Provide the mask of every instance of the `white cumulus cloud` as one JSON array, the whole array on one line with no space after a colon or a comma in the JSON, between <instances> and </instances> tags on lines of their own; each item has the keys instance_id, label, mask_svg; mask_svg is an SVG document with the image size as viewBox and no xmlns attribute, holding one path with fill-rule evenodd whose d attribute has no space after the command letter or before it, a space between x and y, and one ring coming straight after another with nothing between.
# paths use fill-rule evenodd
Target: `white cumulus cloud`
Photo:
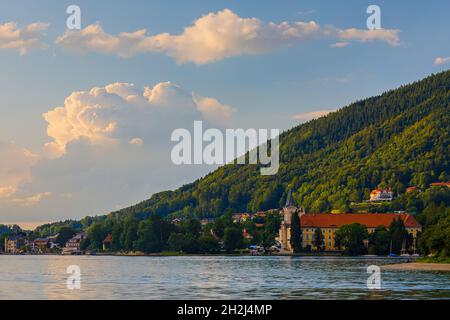
<instances>
[{"instance_id":1,"label":"white cumulus cloud","mask_svg":"<svg viewBox=\"0 0 450 320\"><path fill-rule=\"evenodd\" d=\"M156 143L163 138L165 143L169 141L169 129L177 128L196 119L203 119L212 124L219 124L230 119L234 109L227 105L221 104L217 99L195 95L187 92L177 85L170 82L163 82L151 87L140 89L130 83L115 83L102 87L97 87L87 91L74 92L65 99L64 105L49 111L42 115L48 124L47 133L53 140L45 145L45 152L48 158L57 158L67 153L67 146L71 143L83 139L92 144L101 145L110 145L124 141L132 145L143 145L144 141Z\"/></svg>"},{"instance_id":2,"label":"white cumulus cloud","mask_svg":"<svg viewBox=\"0 0 450 320\"><path fill-rule=\"evenodd\" d=\"M434 63L435 66L439 66L447 63L450 63L450 56L448 57L439 57L435 58Z\"/></svg>"},{"instance_id":3,"label":"white cumulus cloud","mask_svg":"<svg viewBox=\"0 0 450 320\"><path fill-rule=\"evenodd\" d=\"M197 110L202 113L203 117L207 120L214 124L227 123L232 117L236 110L231 106L220 103L217 99L209 97L202 97L198 95L194 95L194 100L197 106Z\"/></svg>"},{"instance_id":4,"label":"white cumulus cloud","mask_svg":"<svg viewBox=\"0 0 450 320\"><path fill-rule=\"evenodd\" d=\"M185 63L192 62L199 65L213 62L236 56L261 54L273 51L279 48L295 45L316 37L332 37L340 41L347 42L351 41L368 42L376 40L384 41L393 46L399 44L398 30L383 29L379 30L340 29L333 27L322 28L319 24L313 21L282 22L278 24L273 22L265 23L256 18L242 18L228 8L215 13L210 13L197 19L191 26L186 27L182 33L178 35L163 33L148 36L146 29L112 35L105 32L99 23L90 25L80 31L67 31L57 38L56 42L70 52L84 53L91 52L106 54L114 54L124 58L147 52L158 52L163 53L173 58L179 63Z\"/></svg>"},{"instance_id":5,"label":"white cumulus cloud","mask_svg":"<svg viewBox=\"0 0 450 320\"><path fill-rule=\"evenodd\" d=\"M0 24L0 50L13 50L17 51L22 55L26 54L29 50L36 49L44 49L48 46L42 42L42 39L45 35L45 33L49 26L49 24L38 22L30 24L20 29L15 22L7 22L9 23Z\"/></svg>"},{"instance_id":6,"label":"white cumulus cloud","mask_svg":"<svg viewBox=\"0 0 450 320\"><path fill-rule=\"evenodd\" d=\"M338 39L344 42L355 41L364 43L368 42L377 41L383 41L387 43L392 46L400 46L400 41L399 34L400 30L388 29L383 29L367 30L352 28L346 29L342 29L331 27L326 30L325 33Z\"/></svg>"}]
</instances>

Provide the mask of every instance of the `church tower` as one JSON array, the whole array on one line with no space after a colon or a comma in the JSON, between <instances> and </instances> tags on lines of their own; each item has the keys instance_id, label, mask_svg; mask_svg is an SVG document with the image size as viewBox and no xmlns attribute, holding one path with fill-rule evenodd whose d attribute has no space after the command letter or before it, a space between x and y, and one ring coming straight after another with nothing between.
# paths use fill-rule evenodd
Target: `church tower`
<instances>
[{"instance_id":1,"label":"church tower","mask_svg":"<svg viewBox=\"0 0 450 320\"><path fill-rule=\"evenodd\" d=\"M290 242L290 227L293 214L298 214L300 218L305 213L303 208L298 208L295 203L292 194L292 190L289 190L284 208L282 209L281 213L283 216L283 220L280 227L278 239L281 245L281 250L292 252L292 248Z\"/></svg>"},{"instance_id":2,"label":"church tower","mask_svg":"<svg viewBox=\"0 0 450 320\"><path fill-rule=\"evenodd\" d=\"M285 208L292 206L295 206L294 200L292 194L292 190L289 190L288 194L286 199Z\"/></svg>"}]
</instances>

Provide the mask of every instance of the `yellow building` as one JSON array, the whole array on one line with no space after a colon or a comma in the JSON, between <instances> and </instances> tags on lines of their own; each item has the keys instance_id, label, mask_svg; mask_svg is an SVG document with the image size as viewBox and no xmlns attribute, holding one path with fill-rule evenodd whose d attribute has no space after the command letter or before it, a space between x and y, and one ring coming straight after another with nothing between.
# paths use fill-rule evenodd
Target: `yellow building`
<instances>
[{"instance_id":1,"label":"yellow building","mask_svg":"<svg viewBox=\"0 0 450 320\"><path fill-rule=\"evenodd\" d=\"M401 219L409 233L416 239L417 233L422 231L421 226L412 215L406 214L382 213L375 213L355 214L351 213L339 214L306 214L295 207L283 209L284 220L281 224L278 240L281 244L282 250L292 252L292 248L290 244L290 225L292 214L299 214L303 239L302 244L303 248L309 246L313 249L316 249L314 245L314 236L315 230L319 228L322 232L324 241L324 251L333 251L338 250L335 244L335 233L341 226L356 223L366 226L369 233L374 232L377 227L382 226L388 228L394 219Z\"/></svg>"},{"instance_id":2,"label":"yellow building","mask_svg":"<svg viewBox=\"0 0 450 320\"><path fill-rule=\"evenodd\" d=\"M18 254L22 253L26 244L26 241L24 237L20 236L10 236L5 238L5 253L8 254Z\"/></svg>"}]
</instances>

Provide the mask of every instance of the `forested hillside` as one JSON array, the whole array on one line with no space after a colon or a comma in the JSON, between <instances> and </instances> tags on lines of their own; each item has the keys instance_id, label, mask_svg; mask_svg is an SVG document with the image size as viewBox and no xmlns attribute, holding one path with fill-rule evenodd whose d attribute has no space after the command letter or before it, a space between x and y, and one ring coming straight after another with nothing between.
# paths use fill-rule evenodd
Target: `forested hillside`
<instances>
[{"instance_id":1,"label":"forested hillside","mask_svg":"<svg viewBox=\"0 0 450 320\"><path fill-rule=\"evenodd\" d=\"M227 165L192 183L173 191L161 192L136 205L111 214L117 218L131 212L142 218L154 213L160 215L208 217L221 215L227 212L238 212L263 210L280 207L285 198L287 190L292 189L295 200L310 212L324 212L332 210L349 211L352 202L359 202L369 197L370 189L390 186L396 194L403 195L407 186L417 186L425 189L432 181L445 181L450 179L449 165L450 121L450 71L446 71L377 96L356 102L324 117L298 126L282 134L280 138L280 170L276 176L261 176L257 165Z\"/></svg>"},{"instance_id":2,"label":"forested hillside","mask_svg":"<svg viewBox=\"0 0 450 320\"><path fill-rule=\"evenodd\" d=\"M86 230L88 237L82 244L82 249L102 250L103 241L107 235L112 235L112 242L108 250L119 252L137 251L151 253L167 250L189 253L212 253L221 251L218 240L223 241L224 249L229 252L246 246L243 236L244 230L252 236L250 243L272 245L279 228L280 216L276 210L269 214L261 221L254 220L239 224L233 223L230 213L248 211L252 212L282 207L287 191L291 189L298 205L305 207L307 212L353 212L363 210L374 212L403 211L414 214L423 225L424 233L418 237L420 250L423 254L433 253L441 259L447 259L450 251L450 188L430 186L432 182L450 180L449 163L450 133L450 70L378 96L357 102L327 116L296 127L282 134L280 138L280 170L275 176L262 176L257 165L227 165L192 183L173 191L161 192L134 206L102 216L86 217L80 221L66 221L41 226L35 230L34 236L43 236L57 233L64 227L77 231ZM396 195L393 201L380 204L369 204L363 200L368 200L371 190L378 187L391 187ZM221 216L213 224L203 228L197 218ZM170 222L172 217L186 217L179 226ZM405 192L408 185L417 187L413 192ZM255 224L262 222L264 227L258 229Z\"/></svg>"}]
</instances>

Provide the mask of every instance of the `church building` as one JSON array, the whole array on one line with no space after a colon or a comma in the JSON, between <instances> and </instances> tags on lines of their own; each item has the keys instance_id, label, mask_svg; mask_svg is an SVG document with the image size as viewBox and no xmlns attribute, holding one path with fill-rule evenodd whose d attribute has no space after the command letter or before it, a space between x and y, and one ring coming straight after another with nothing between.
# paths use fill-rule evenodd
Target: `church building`
<instances>
[{"instance_id":1,"label":"church building","mask_svg":"<svg viewBox=\"0 0 450 320\"><path fill-rule=\"evenodd\" d=\"M422 231L422 227L413 216L409 214L383 213L354 213L332 214L328 213L312 214L310 213L306 214L304 209L297 207L293 201L292 192L289 191L285 207L280 211L283 216L277 240L280 242L282 251L289 252L293 252L290 241L291 237L291 220L293 214L298 214L299 216L302 233L302 247L310 246L312 250L315 249L313 242L315 229L319 228L322 232L324 241L323 245L324 251L337 251L338 249L335 244L335 233L341 226L356 223L366 226L369 234L375 231L378 226L385 226L387 229L395 219L401 219L409 233L416 239L417 234Z\"/></svg>"}]
</instances>

